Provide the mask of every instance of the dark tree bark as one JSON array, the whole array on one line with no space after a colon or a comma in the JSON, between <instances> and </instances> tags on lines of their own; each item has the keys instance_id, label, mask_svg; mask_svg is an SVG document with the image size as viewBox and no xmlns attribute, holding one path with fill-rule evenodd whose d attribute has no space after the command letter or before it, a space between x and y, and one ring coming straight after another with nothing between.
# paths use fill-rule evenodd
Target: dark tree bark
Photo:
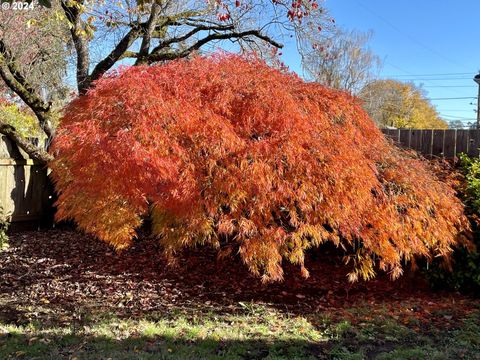
<instances>
[{"instance_id":1,"label":"dark tree bark","mask_svg":"<svg viewBox=\"0 0 480 360\"><path fill-rule=\"evenodd\" d=\"M148 20L145 27L141 45L140 47L135 65L140 65L146 63L145 59L148 54L150 50L152 37L154 31L157 25L157 21L159 16L160 9L160 5L154 3L152 6L149 19Z\"/></svg>"},{"instance_id":2,"label":"dark tree bark","mask_svg":"<svg viewBox=\"0 0 480 360\"><path fill-rule=\"evenodd\" d=\"M81 18L80 8L70 1L62 1L61 5L67 19L71 25L70 32L75 49L77 62L76 69L77 87L80 94L84 94L90 86L89 73L90 60L89 49L89 42L84 33L84 24ZM79 1L80 6L84 1Z\"/></svg>"},{"instance_id":3,"label":"dark tree bark","mask_svg":"<svg viewBox=\"0 0 480 360\"><path fill-rule=\"evenodd\" d=\"M49 153L34 145L20 135L18 133L13 126L0 122L0 133L3 134L13 141L33 159L44 165L46 165L49 161L53 160L53 156L49 154Z\"/></svg>"}]
</instances>

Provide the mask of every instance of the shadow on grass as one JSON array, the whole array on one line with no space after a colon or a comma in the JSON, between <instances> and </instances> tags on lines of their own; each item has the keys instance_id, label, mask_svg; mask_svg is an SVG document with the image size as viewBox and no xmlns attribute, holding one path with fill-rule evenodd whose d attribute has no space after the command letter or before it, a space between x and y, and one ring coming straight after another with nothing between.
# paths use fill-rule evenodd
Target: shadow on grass
<instances>
[{"instance_id":1,"label":"shadow on grass","mask_svg":"<svg viewBox=\"0 0 480 360\"><path fill-rule=\"evenodd\" d=\"M33 340L27 336L14 334L5 339L0 339L0 358L5 359L19 357L49 359L69 359L73 358L84 359L189 359L215 359L220 358L237 359L306 359L327 358L327 349L325 345L309 343L305 341L230 340L223 341L214 339L196 340L180 339L173 337L135 337L119 340L100 336L94 337L70 335L60 336L45 336Z\"/></svg>"},{"instance_id":2,"label":"shadow on grass","mask_svg":"<svg viewBox=\"0 0 480 360\"><path fill-rule=\"evenodd\" d=\"M306 320L269 316L231 318L227 321L214 318L203 320L197 323L180 319L173 321L136 321L111 318L86 326L55 327L49 328L33 323L26 327L3 326L0 338L0 358L75 359L259 359L407 359L478 359L480 348L480 312L467 319L460 329L449 331L436 329L433 333L415 331L393 321L367 322L355 326L345 321L335 324L324 323L322 327L314 327Z\"/></svg>"}]
</instances>

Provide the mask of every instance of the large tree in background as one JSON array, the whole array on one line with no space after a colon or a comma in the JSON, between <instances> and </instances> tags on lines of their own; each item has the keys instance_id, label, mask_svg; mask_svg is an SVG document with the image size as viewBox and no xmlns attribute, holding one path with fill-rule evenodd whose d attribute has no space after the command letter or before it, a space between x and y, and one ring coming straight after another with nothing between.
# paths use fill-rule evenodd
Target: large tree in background
<instances>
[{"instance_id":1,"label":"large tree in background","mask_svg":"<svg viewBox=\"0 0 480 360\"><path fill-rule=\"evenodd\" d=\"M475 121L471 121L465 122L461 120L452 120L448 121L448 128L453 129L477 129L477 125Z\"/></svg>"},{"instance_id":2,"label":"large tree in background","mask_svg":"<svg viewBox=\"0 0 480 360\"><path fill-rule=\"evenodd\" d=\"M10 137L35 158L46 161L49 157L41 148L36 148L23 138L25 128L32 128L33 124L18 124L18 120L26 119L26 117L17 115L25 112L35 114L39 130L49 137L53 137L54 127L58 119L58 110L67 95L68 88L64 82L69 51L69 37L67 24L57 16L52 15L58 8L50 9L38 7L34 10L22 11L0 11L0 95L10 106L3 106L0 112L0 132ZM16 128L12 124L22 125ZM14 109L16 103L19 109Z\"/></svg>"},{"instance_id":3,"label":"large tree in background","mask_svg":"<svg viewBox=\"0 0 480 360\"><path fill-rule=\"evenodd\" d=\"M464 123L460 120L450 120L448 123L448 128L453 129L461 129L465 128L466 124Z\"/></svg>"},{"instance_id":4,"label":"large tree in background","mask_svg":"<svg viewBox=\"0 0 480 360\"><path fill-rule=\"evenodd\" d=\"M36 77L27 71L26 61L31 55L25 57L17 52L14 37L20 35L17 39L26 44L34 38L42 40L44 45L35 53L35 58L52 70L65 69L66 54L58 50L68 51L70 45L74 55L76 89L80 95L85 94L95 81L122 61L128 64L150 64L187 57L197 51L222 46L228 41L235 51L245 49L268 53L272 49L283 47L281 41L284 36L295 37L300 49L308 47L312 32L319 32L328 16L316 0L279 1L231 0L172 0L136 1L126 0L113 2L74 0L52 1L52 8L40 10L38 4L36 10L21 12L5 11L1 14L15 22L15 26L7 23L0 30L0 76L10 91L17 95L35 114L41 127L50 139L54 136L55 107L42 88L37 86ZM35 159L45 162L51 160L51 155L25 141L13 126L0 122L0 133L7 135ZM49 74L38 77L38 84L45 84ZM46 32L46 24L55 24L56 28ZM58 42L62 45L57 49L49 46Z\"/></svg>"},{"instance_id":5,"label":"large tree in background","mask_svg":"<svg viewBox=\"0 0 480 360\"><path fill-rule=\"evenodd\" d=\"M336 29L335 32L331 33L327 40L320 38L318 43L313 41L311 49L304 55L304 60L303 64L306 71L314 80L324 85L334 88L348 91L352 93L356 93L369 82L375 78L375 74L380 65L380 59L368 48L367 44L371 36L371 33L361 33L354 31L345 31L341 29Z\"/></svg>"},{"instance_id":6,"label":"large tree in background","mask_svg":"<svg viewBox=\"0 0 480 360\"><path fill-rule=\"evenodd\" d=\"M367 85L360 91L359 95L364 102L364 108L376 123L380 126L389 126L399 128L415 128L420 129L433 128L444 129L448 127L447 123L441 119L437 111L425 96L424 92L413 84L389 79L387 80L377 80Z\"/></svg>"}]
</instances>

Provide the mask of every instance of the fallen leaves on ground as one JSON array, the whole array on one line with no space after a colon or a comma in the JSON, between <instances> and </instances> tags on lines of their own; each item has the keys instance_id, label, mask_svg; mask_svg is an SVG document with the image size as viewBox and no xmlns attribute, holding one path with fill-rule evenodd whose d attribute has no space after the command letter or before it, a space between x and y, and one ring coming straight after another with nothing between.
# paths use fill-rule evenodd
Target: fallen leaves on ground
<instances>
[{"instance_id":1,"label":"fallen leaves on ground","mask_svg":"<svg viewBox=\"0 0 480 360\"><path fill-rule=\"evenodd\" d=\"M107 313L122 318L147 318L153 314L178 315L196 317L204 313L228 314L240 311L256 311L250 304L267 304L281 311L301 315L324 313L330 317L348 319L354 323L385 314L385 309L393 318L406 324L416 320L420 325L437 322L443 326L452 326L479 305L476 300L456 293L432 292L418 275L408 274L393 283L386 274L368 282L348 283L346 276L348 271L341 263L340 256L319 252L307 260L311 275L306 281L295 267L286 267L292 274L287 282L263 284L246 270L239 259L233 267L230 260L225 261L217 260L215 252L207 248L191 249L182 254L177 267L169 267L156 240L151 238L140 238L126 251L116 253L104 243L73 230L49 230L50 231L21 232L10 235L10 248L0 253L0 322L20 325L35 321L45 324L70 324L82 326L98 315ZM364 312L358 310L358 306L366 308ZM349 311L356 306L356 312Z\"/></svg>"}]
</instances>

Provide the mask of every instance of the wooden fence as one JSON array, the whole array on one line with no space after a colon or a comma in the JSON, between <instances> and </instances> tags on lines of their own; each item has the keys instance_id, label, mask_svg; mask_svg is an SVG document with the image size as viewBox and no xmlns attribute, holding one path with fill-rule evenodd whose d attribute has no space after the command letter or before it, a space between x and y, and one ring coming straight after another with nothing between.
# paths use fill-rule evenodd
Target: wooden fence
<instances>
[{"instance_id":1,"label":"wooden fence","mask_svg":"<svg viewBox=\"0 0 480 360\"><path fill-rule=\"evenodd\" d=\"M12 222L29 221L42 219L44 213L48 207L50 193L46 167L38 164L30 158L12 142L4 136L0 136L0 206L4 212L10 216Z\"/></svg>"},{"instance_id":2,"label":"wooden fence","mask_svg":"<svg viewBox=\"0 0 480 360\"><path fill-rule=\"evenodd\" d=\"M465 153L472 157L478 157L480 145L480 130L449 129L443 130L400 129L382 129L383 133L397 143L404 147L414 149L428 157L436 156L451 159L457 157L461 153Z\"/></svg>"}]
</instances>

